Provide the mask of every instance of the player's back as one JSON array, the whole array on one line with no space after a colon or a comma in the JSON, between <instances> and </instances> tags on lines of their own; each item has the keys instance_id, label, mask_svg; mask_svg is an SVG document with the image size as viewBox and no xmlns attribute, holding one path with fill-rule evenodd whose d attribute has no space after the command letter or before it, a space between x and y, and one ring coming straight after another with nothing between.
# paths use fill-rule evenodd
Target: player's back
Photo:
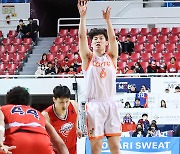
<instances>
[{"instance_id":1,"label":"player's back","mask_svg":"<svg viewBox=\"0 0 180 154\"><path fill-rule=\"evenodd\" d=\"M4 115L5 129L5 139L4 144L10 146L16 146L16 149L12 150L12 154L41 154L39 153L48 154L54 154L54 153L50 139L47 133L45 127L45 123L46 125L45 119L42 114L38 111L28 106L20 105L6 105L1 107L1 111L2 111Z\"/></svg>"}]
</instances>

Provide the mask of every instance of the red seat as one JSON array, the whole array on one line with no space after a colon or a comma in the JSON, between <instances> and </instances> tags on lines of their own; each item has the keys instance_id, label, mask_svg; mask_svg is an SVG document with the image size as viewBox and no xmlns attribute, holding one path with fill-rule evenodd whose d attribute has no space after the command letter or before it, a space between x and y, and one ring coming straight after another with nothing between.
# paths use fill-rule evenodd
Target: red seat
<instances>
[{"instance_id":1,"label":"red seat","mask_svg":"<svg viewBox=\"0 0 180 154\"><path fill-rule=\"evenodd\" d=\"M154 47L154 45L152 44L146 44L144 49L144 53L153 53Z\"/></svg>"},{"instance_id":2,"label":"red seat","mask_svg":"<svg viewBox=\"0 0 180 154\"><path fill-rule=\"evenodd\" d=\"M13 70L9 69L7 73L9 75L14 75L15 74L15 70Z\"/></svg>"},{"instance_id":3,"label":"red seat","mask_svg":"<svg viewBox=\"0 0 180 154\"><path fill-rule=\"evenodd\" d=\"M6 52L6 46L0 46L0 55L7 53Z\"/></svg>"},{"instance_id":4,"label":"red seat","mask_svg":"<svg viewBox=\"0 0 180 154\"><path fill-rule=\"evenodd\" d=\"M175 56L171 53L165 53L163 54L164 62L169 62L171 57Z\"/></svg>"},{"instance_id":5,"label":"red seat","mask_svg":"<svg viewBox=\"0 0 180 154\"><path fill-rule=\"evenodd\" d=\"M166 37L168 36L160 36L158 37L158 41L160 44L164 44L167 43L168 38Z\"/></svg>"},{"instance_id":6,"label":"red seat","mask_svg":"<svg viewBox=\"0 0 180 154\"><path fill-rule=\"evenodd\" d=\"M74 37L78 36L78 29L70 29L69 35L71 36L69 37Z\"/></svg>"},{"instance_id":7,"label":"red seat","mask_svg":"<svg viewBox=\"0 0 180 154\"><path fill-rule=\"evenodd\" d=\"M133 67L135 64L134 60L133 62L128 62L127 64L130 69L132 65Z\"/></svg>"},{"instance_id":8,"label":"red seat","mask_svg":"<svg viewBox=\"0 0 180 154\"><path fill-rule=\"evenodd\" d=\"M7 33L7 37L11 38L15 38L17 35L17 31L15 30L9 30L8 35Z\"/></svg>"},{"instance_id":9,"label":"red seat","mask_svg":"<svg viewBox=\"0 0 180 154\"><path fill-rule=\"evenodd\" d=\"M60 51L61 53L65 52L69 52L70 48L70 46L68 45L66 46L62 46L60 47Z\"/></svg>"},{"instance_id":10,"label":"red seat","mask_svg":"<svg viewBox=\"0 0 180 154\"><path fill-rule=\"evenodd\" d=\"M122 131L124 132L135 131L136 129L136 124L134 122L133 124L129 123L126 123L122 124Z\"/></svg>"},{"instance_id":11,"label":"red seat","mask_svg":"<svg viewBox=\"0 0 180 154\"><path fill-rule=\"evenodd\" d=\"M56 38L54 42L55 45L61 45L63 43L64 39L65 38Z\"/></svg>"},{"instance_id":12,"label":"red seat","mask_svg":"<svg viewBox=\"0 0 180 154\"><path fill-rule=\"evenodd\" d=\"M18 55L14 55L12 61L12 62L18 66L19 66L21 61L23 60L24 56L21 54L16 54Z\"/></svg>"},{"instance_id":13,"label":"red seat","mask_svg":"<svg viewBox=\"0 0 180 154\"><path fill-rule=\"evenodd\" d=\"M117 65L120 70L124 70L124 67L128 64L125 62L118 62L118 64Z\"/></svg>"},{"instance_id":14,"label":"red seat","mask_svg":"<svg viewBox=\"0 0 180 154\"><path fill-rule=\"evenodd\" d=\"M60 47L58 46L51 46L49 50L52 54L57 54L59 51Z\"/></svg>"},{"instance_id":15,"label":"red seat","mask_svg":"<svg viewBox=\"0 0 180 154\"><path fill-rule=\"evenodd\" d=\"M0 65L0 69L1 71L5 71L7 66L7 64L1 63Z\"/></svg>"},{"instance_id":16,"label":"red seat","mask_svg":"<svg viewBox=\"0 0 180 154\"><path fill-rule=\"evenodd\" d=\"M149 28L141 28L140 34L143 36L147 36L149 33Z\"/></svg>"},{"instance_id":17,"label":"red seat","mask_svg":"<svg viewBox=\"0 0 180 154\"><path fill-rule=\"evenodd\" d=\"M20 38L15 38L12 42L12 44L18 46L16 45L21 45L22 41L22 39Z\"/></svg>"},{"instance_id":18,"label":"red seat","mask_svg":"<svg viewBox=\"0 0 180 154\"><path fill-rule=\"evenodd\" d=\"M67 54L67 56L69 59L69 61L72 61L74 58L74 54Z\"/></svg>"},{"instance_id":19,"label":"red seat","mask_svg":"<svg viewBox=\"0 0 180 154\"><path fill-rule=\"evenodd\" d=\"M78 46L79 38L80 37L76 37L74 40L74 44L77 44Z\"/></svg>"},{"instance_id":20,"label":"red seat","mask_svg":"<svg viewBox=\"0 0 180 154\"><path fill-rule=\"evenodd\" d=\"M165 49L165 45L163 44L156 44L155 48L154 48L156 52L162 53L162 51L163 53Z\"/></svg>"},{"instance_id":21,"label":"red seat","mask_svg":"<svg viewBox=\"0 0 180 154\"><path fill-rule=\"evenodd\" d=\"M27 47L22 45L23 46L18 46L17 50L18 54L24 54L28 51Z\"/></svg>"},{"instance_id":22,"label":"red seat","mask_svg":"<svg viewBox=\"0 0 180 154\"><path fill-rule=\"evenodd\" d=\"M180 52L178 52L174 54L174 57L176 58L176 62L177 60L180 64Z\"/></svg>"},{"instance_id":23,"label":"red seat","mask_svg":"<svg viewBox=\"0 0 180 154\"><path fill-rule=\"evenodd\" d=\"M15 54L17 50L17 46L8 46L7 49L8 54Z\"/></svg>"},{"instance_id":24,"label":"red seat","mask_svg":"<svg viewBox=\"0 0 180 154\"><path fill-rule=\"evenodd\" d=\"M135 45L134 50L137 54L138 51L138 53L142 52L144 47L143 48L143 44L137 44L139 45Z\"/></svg>"},{"instance_id":25,"label":"red seat","mask_svg":"<svg viewBox=\"0 0 180 154\"><path fill-rule=\"evenodd\" d=\"M32 43L32 38L24 38L23 43L25 45L31 45Z\"/></svg>"},{"instance_id":26,"label":"red seat","mask_svg":"<svg viewBox=\"0 0 180 154\"><path fill-rule=\"evenodd\" d=\"M70 45L74 42L74 38L66 38L64 41L64 42L66 45Z\"/></svg>"},{"instance_id":27,"label":"red seat","mask_svg":"<svg viewBox=\"0 0 180 154\"><path fill-rule=\"evenodd\" d=\"M146 36L139 36L137 39L137 43L140 44L144 44L146 41Z\"/></svg>"},{"instance_id":28,"label":"red seat","mask_svg":"<svg viewBox=\"0 0 180 154\"><path fill-rule=\"evenodd\" d=\"M139 28L131 28L130 33L131 37L134 36L136 36L140 33Z\"/></svg>"},{"instance_id":29,"label":"red seat","mask_svg":"<svg viewBox=\"0 0 180 154\"><path fill-rule=\"evenodd\" d=\"M82 71L82 67L80 65L77 69L77 73L81 73Z\"/></svg>"},{"instance_id":30,"label":"red seat","mask_svg":"<svg viewBox=\"0 0 180 154\"><path fill-rule=\"evenodd\" d=\"M119 33L121 37L122 36L127 36L129 32L129 29L125 28L121 28Z\"/></svg>"},{"instance_id":31,"label":"red seat","mask_svg":"<svg viewBox=\"0 0 180 154\"><path fill-rule=\"evenodd\" d=\"M2 44L5 46L11 45L12 41L12 39L10 38L5 38L4 40L3 38Z\"/></svg>"},{"instance_id":32,"label":"red seat","mask_svg":"<svg viewBox=\"0 0 180 154\"><path fill-rule=\"evenodd\" d=\"M179 39L178 36L174 35L176 36L170 36L169 38L169 42L170 44L174 44L178 43Z\"/></svg>"},{"instance_id":33,"label":"red seat","mask_svg":"<svg viewBox=\"0 0 180 154\"><path fill-rule=\"evenodd\" d=\"M15 71L17 69L17 65L15 64L8 64L7 67L8 70Z\"/></svg>"},{"instance_id":34,"label":"red seat","mask_svg":"<svg viewBox=\"0 0 180 154\"><path fill-rule=\"evenodd\" d=\"M161 35L166 36L168 36L170 33L170 29L168 28L163 27L162 29L161 27Z\"/></svg>"},{"instance_id":35,"label":"red seat","mask_svg":"<svg viewBox=\"0 0 180 154\"><path fill-rule=\"evenodd\" d=\"M131 61L135 62L139 61L140 57L140 53L132 53L131 58L130 56L131 60Z\"/></svg>"},{"instance_id":36,"label":"red seat","mask_svg":"<svg viewBox=\"0 0 180 154\"><path fill-rule=\"evenodd\" d=\"M150 44L155 44L157 40L157 37L155 36L148 36L147 38L147 42Z\"/></svg>"},{"instance_id":37,"label":"red seat","mask_svg":"<svg viewBox=\"0 0 180 154\"><path fill-rule=\"evenodd\" d=\"M127 62L129 58L129 55L127 54L121 53L120 57L119 57L122 63L123 62Z\"/></svg>"},{"instance_id":38,"label":"red seat","mask_svg":"<svg viewBox=\"0 0 180 154\"><path fill-rule=\"evenodd\" d=\"M61 36L59 37L66 37L68 34L68 29L60 29L59 35Z\"/></svg>"},{"instance_id":39,"label":"red seat","mask_svg":"<svg viewBox=\"0 0 180 154\"><path fill-rule=\"evenodd\" d=\"M56 57L57 57L59 62L62 62L64 59L66 55L67 54L57 54Z\"/></svg>"},{"instance_id":40,"label":"red seat","mask_svg":"<svg viewBox=\"0 0 180 154\"><path fill-rule=\"evenodd\" d=\"M159 28L152 28L150 33L151 33L152 36L157 36L161 33L160 32Z\"/></svg>"},{"instance_id":41,"label":"red seat","mask_svg":"<svg viewBox=\"0 0 180 154\"><path fill-rule=\"evenodd\" d=\"M171 52L172 54L175 50L176 46L175 44L167 44L166 46L166 50L169 54Z\"/></svg>"},{"instance_id":42,"label":"red seat","mask_svg":"<svg viewBox=\"0 0 180 154\"><path fill-rule=\"evenodd\" d=\"M54 54L47 54L47 57L48 61L52 62L54 60L55 56Z\"/></svg>"},{"instance_id":43,"label":"red seat","mask_svg":"<svg viewBox=\"0 0 180 154\"><path fill-rule=\"evenodd\" d=\"M125 36L121 37L121 36L117 39L121 42L124 42L126 40Z\"/></svg>"},{"instance_id":44,"label":"red seat","mask_svg":"<svg viewBox=\"0 0 180 154\"><path fill-rule=\"evenodd\" d=\"M2 55L1 60L2 62L7 64L8 63L9 63L11 59L10 58L9 54L4 54L6 55Z\"/></svg>"},{"instance_id":45,"label":"red seat","mask_svg":"<svg viewBox=\"0 0 180 154\"><path fill-rule=\"evenodd\" d=\"M151 57L151 53L144 53L142 54L141 55L141 60L144 62L148 62Z\"/></svg>"},{"instance_id":46,"label":"red seat","mask_svg":"<svg viewBox=\"0 0 180 154\"><path fill-rule=\"evenodd\" d=\"M179 35L180 33L180 27L173 27L171 31L172 35Z\"/></svg>"},{"instance_id":47,"label":"red seat","mask_svg":"<svg viewBox=\"0 0 180 154\"><path fill-rule=\"evenodd\" d=\"M71 46L71 53L74 54L74 53L79 51L79 47L77 46Z\"/></svg>"},{"instance_id":48,"label":"red seat","mask_svg":"<svg viewBox=\"0 0 180 154\"><path fill-rule=\"evenodd\" d=\"M142 62L140 63L145 72L147 72L147 68L149 64L149 62Z\"/></svg>"},{"instance_id":49,"label":"red seat","mask_svg":"<svg viewBox=\"0 0 180 154\"><path fill-rule=\"evenodd\" d=\"M152 53L153 60L154 58L157 62L161 60L159 59L162 59L163 58L162 53L154 53L153 55Z\"/></svg>"},{"instance_id":50,"label":"red seat","mask_svg":"<svg viewBox=\"0 0 180 154\"><path fill-rule=\"evenodd\" d=\"M178 52L180 52L180 43L179 45L178 43L176 47Z\"/></svg>"},{"instance_id":51,"label":"red seat","mask_svg":"<svg viewBox=\"0 0 180 154\"><path fill-rule=\"evenodd\" d=\"M130 39L131 42L135 43L136 41L136 36L132 36Z\"/></svg>"}]
</instances>

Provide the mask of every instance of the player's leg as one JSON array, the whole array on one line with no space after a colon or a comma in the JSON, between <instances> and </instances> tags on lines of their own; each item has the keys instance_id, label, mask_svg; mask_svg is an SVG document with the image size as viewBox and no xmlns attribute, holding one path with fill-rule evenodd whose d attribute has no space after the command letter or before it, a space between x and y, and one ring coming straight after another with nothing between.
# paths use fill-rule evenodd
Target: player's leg
<instances>
[{"instance_id":1,"label":"player's leg","mask_svg":"<svg viewBox=\"0 0 180 154\"><path fill-rule=\"evenodd\" d=\"M112 137L108 137L108 142L111 153L112 154L120 154L120 137L118 136L110 136Z\"/></svg>"},{"instance_id":2,"label":"player's leg","mask_svg":"<svg viewBox=\"0 0 180 154\"><path fill-rule=\"evenodd\" d=\"M94 154L100 154L101 153L102 145L102 139L92 139L91 141L90 139L91 147L91 153Z\"/></svg>"}]
</instances>

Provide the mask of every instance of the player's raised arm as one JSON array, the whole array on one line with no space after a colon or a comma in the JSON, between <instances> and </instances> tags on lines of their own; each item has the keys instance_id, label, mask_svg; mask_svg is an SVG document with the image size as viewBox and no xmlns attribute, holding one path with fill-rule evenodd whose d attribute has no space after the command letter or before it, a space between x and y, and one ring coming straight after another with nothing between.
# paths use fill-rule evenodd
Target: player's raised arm
<instances>
[{"instance_id":1,"label":"player's raised arm","mask_svg":"<svg viewBox=\"0 0 180 154\"><path fill-rule=\"evenodd\" d=\"M116 65L118 54L118 46L114 30L112 26L111 19L110 21L110 16L111 8L109 7L107 7L106 10L102 10L103 16L104 20L105 19L107 26L107 30L109 45L109 50L108 50L110 54L111 55L113 60L115 63Z\"/></svg>"},{"instance_id":2,"label":"player's raised arm","mask_svg":"<svg viewBox=\"0 0 180 154\"><path fill-rule=\"evenodd\" d=\"M51 141L53 144L53 145L58 152L58 154L69 154L69 152L66 146L63 141L57 133L53 127L50 123L46 121L46 129L51 139Z\"/></svg>"},{"instance_id":3,"label":"player's raised arm","mask_svg":"<svg viewBox=\"0 0 180 154\"><path fill-rule=\"evenodd\" d=\"M90 52L91 52L89 48L88 43L86 31L86 22L87 6L87 0L78 0L78 8L80 16L79 32L79 48L80 56L82 60L82 65L83 69L87 69L86 68L88 64L88 62L90 58Z\"/></svg>"}]
</instances>

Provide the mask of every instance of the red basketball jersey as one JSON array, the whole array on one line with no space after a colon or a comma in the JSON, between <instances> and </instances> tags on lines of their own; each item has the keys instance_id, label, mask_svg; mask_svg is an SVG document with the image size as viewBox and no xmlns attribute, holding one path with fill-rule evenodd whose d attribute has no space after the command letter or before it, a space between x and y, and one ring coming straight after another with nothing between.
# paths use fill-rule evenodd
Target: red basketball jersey
<instances>
[{"instance_id":1,"label":"red basketball jersey","mask_svg":"<svg viewBox=\"0 0 180 154\"><path fill-rule=\"evenodd\" d=\"M28 106L22 105L4 105L6 106L2 106L1 109L4 115L5 127L5 136L12 134L18 130L25 130L47 135L46 129L45 128L45 124L46 122L44 116L38 111Z\"/></svg>"},{"instance_id":2,"label":"red basketball jersey","mask_svg":"<svg viewBox=\"0 0 180 154\"><path fill-rule=\"evenodd\" d=\"M55 112L54 105L53 105L49 107L45 110L48 114L50 118L50 121L51 125L52 125L63 140L67 147L69 149L75 146L76 146L77 139L76 130L76 126L77 114L72 104L73 103L70 103L68 108L66 117L63 119L60 118Z\"/></svg>"}]
</instances>

